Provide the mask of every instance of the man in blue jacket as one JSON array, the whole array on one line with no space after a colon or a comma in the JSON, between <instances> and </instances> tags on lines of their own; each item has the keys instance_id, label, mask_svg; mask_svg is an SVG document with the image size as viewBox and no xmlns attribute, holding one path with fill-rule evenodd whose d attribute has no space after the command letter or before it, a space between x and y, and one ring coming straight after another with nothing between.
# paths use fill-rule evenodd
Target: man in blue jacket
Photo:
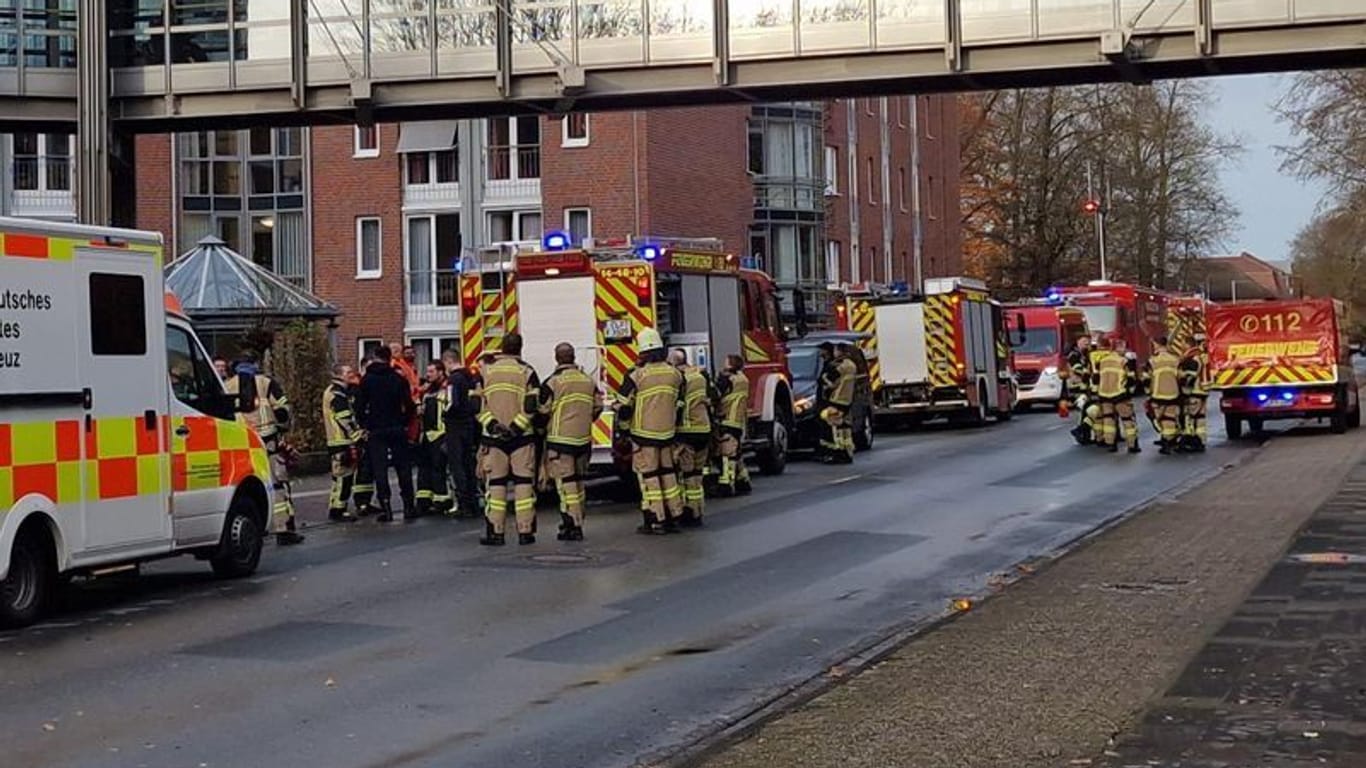
<instances>
[{"instance_id":1,"label":"man in blue jacket","mask_svg":"<svg viewBox=\"0 0 1366 768\"><path fill-rule=\"evenodd\" d=\"M389 467L393 467L397 473L405 519L415 519L413 478L407 440L407 430L415 412L409 383L393 368L390 349L382 346L375 351L375 360L368 365L357 396L356 409L359 420L368 437L367 450L375 487L375 496L381 511L377 519L381 523L392 522L393 518L390 502Z\"/></svg>"}]
</instances>

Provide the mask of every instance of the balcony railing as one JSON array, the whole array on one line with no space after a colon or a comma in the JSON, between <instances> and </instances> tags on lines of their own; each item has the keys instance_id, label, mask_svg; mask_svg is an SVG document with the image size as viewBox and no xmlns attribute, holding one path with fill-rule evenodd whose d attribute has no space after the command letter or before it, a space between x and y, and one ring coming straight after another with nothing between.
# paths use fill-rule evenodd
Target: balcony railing
<instances>
[{"instance_id":1,"label":"balcony railing","mask_svg":"<svg viewBox=\"0 0 1366 768\"><path fill-rule=\"evenodd\" d=\"M823 179L808 177L785 177L763 176L755 180L755 209L778 209L815 211L823 209L825 184Z\"/></svg>"},{"instance_id":2,"label":"balcony railing","mask_svg":"<svg viewBox=\"0 0 1366 768\"><path fill-rule=\"evenodd\" d=\"M405 207L458 207L461 201L460 196L460 184L453 183L413 184L404 185L403 202Z\"/></svg>"},{"instance_id":3,"label":"balcony railing","mask_svg":"<svg viewBox=\"0 0 1366 768\"><path fill-rule=\"evenodd\" d=\"M406 324L410 327L423 326L455 329L459 327L459 271L452 269L435 270L410 270L405 274Z\"/></svg>"},{"instance_id":4,"label":"balcony railing","mask_svg":"<svg viewBox=\"0 0 1366 768\"><path fill-rule=\"evenodd\" d=\"M491 181L502 181L539 179L541 165L540 146L489 146L488 153L487 178Z\"/></svg>"}]
</instances>

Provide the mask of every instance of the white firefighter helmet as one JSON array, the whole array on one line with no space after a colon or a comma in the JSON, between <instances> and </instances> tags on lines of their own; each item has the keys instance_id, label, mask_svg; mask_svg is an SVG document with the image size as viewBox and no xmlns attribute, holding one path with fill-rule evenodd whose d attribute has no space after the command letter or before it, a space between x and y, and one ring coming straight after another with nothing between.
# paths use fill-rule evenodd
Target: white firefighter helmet
<instances>
[{"instance_id":1,"label":"white firefighter helmet","mask_svg":"<svg viewBox=\"0 0 1366 768\"><path fill-rule=\"evenodd\" d=\"M639 332L636 342L638 353L643 353L658 350L663 348L663 341L658 331L653 328L644 328Z\"/></svg>"}]
</instances>

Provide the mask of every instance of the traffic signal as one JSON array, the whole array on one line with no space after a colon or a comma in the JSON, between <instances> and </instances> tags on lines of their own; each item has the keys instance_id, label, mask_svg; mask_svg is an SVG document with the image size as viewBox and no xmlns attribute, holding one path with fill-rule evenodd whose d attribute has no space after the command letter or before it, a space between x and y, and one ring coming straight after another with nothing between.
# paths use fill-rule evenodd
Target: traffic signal
<instances>
[{"instance_id":1,"label":"traffic signal","mask_svg":"<svg viewBox=\"0 0 1366 768\"><path fill-rule=\"evenodd\" d=\"M1096 215L1100 209L1100 204L1098 200L1092 199L1085 199L1082 204L1082 212L1088 215Z\"/></svg>"}]
</instances>

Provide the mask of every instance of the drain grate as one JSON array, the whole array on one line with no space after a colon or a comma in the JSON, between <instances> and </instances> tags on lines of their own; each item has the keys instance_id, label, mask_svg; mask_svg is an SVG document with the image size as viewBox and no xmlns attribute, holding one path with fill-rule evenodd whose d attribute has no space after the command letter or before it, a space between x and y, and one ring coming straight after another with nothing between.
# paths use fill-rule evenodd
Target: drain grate
<instances>
[{"instance_id":1,"label":"drain grate","mask_svg":"<svg viewBox=\"0 0 1366 768\"><path fill-rule=\"evenodd\" d=\"M593 559L590 555L571 553L547 553L528 555L525 559L534 564L552 566L578 566L593 563Z\"/></svg>"}]
</instances>

